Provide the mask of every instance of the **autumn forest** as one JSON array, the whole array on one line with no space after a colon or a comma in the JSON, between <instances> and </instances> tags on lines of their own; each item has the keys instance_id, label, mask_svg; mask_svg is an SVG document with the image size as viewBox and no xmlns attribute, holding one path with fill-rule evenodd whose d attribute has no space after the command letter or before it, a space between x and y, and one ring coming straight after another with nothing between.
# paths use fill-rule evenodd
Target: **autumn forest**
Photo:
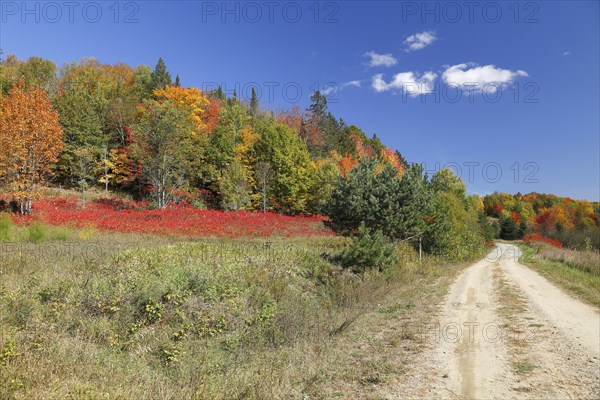
<instances>
[{"instance_id":1,"label":"autumn forest","mask_svg":"<svg viewBox=\"0 0 600 400\"><path fill-rule=\"evenodd\" d=\"M484 197L468 196L463 182L447 169L427 178L419 164L408 164L399 151L388 148L377 138L335 116L329 111L326 96L317 91L311 97L311 106L303 111L297 107L284 111L263 110L254 89L249 101L225 94L221 88L207 92L182 85L179 75L173 76L161 58L154 67L103 64L93 59L86 59L59 67L50 61L35 56L23 61L9 55L0 65L0 93L2 97L0 141L3 151L0 163L4 207L24 215L35 214L35 202L48 186L72 189L79 192L79 208L86 209L89 191L101 191L137 201L148 201L146 208L163 209L183 204L200 209L231 211L259 211L291 215L324 215L332 218L329 227L340 233L354 233L359 225L349 214L359 214L369 207L368 190L403 193L403 209L396 210L401 220L388 221L389 227L381 223L382 215L360 219L369 226L369 218L377 219L368 228L381 231L396 241L422 235L427 249L439 252L457 252L456 258L467 254L456 249L494 238L517 239L534 231L573 246L598 245L599 205L545 194L512 195L496 193ZM349 202L352 197L363 197L364 204Z\"/></svg>"}]
</instances>

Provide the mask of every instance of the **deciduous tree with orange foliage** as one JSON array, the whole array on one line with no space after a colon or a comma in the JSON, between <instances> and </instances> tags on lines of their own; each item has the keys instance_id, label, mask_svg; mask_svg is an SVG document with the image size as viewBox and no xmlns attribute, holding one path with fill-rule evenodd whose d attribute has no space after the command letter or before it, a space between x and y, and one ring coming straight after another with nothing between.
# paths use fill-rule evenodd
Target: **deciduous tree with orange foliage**
<instances>
[{"instance_id":1,"label":"deciduous tree with orange foliage","mask_svg":"<svg viewBox=\"0 0 600 400\"><path fill-rule=\"evenodd\" d=\"M0 170L3 182L7 185L12 196L18 203L22 214L29 214L32 209L32 200L36 192L36 188L50 171L52 165L56 162L63 145L62 138L63 133L59 121L58 113L54 109L44 90L36 87L29 90L25 89L23 79L11 89L2 102L2 110L0 128L0 145L3 149L0 158Z\"/></svg>"},{"instance_id":2,"label":"deciduous tree with orange foliage","mask_svg":"<svg viewBox=\"0 0 600 400\"><path fill-rule=\"evenodd\" d=\"M160 103L167 101L171 101L174 106L180 109L188 112L191 119L194 123L196 132L206 132L207 128L203 115L206 109L209 105L209 101L198 88L187 88L171 86L168 86L163 89L156 89L153 93Z\"/></svg>"},{"instance_id":3,"label":"deciduous tree with orange foliage","mask_svg":"<svg viewBox=\"0 0 600 400\"><path fill-rule=\"evenodd\" d=\"M384 148L381 152L380 156L384 162L393 166L397 170L398 176L402 176L404 169L404 165L400 160L398 154L389 148Z\"/></svg>"}]
</instances>

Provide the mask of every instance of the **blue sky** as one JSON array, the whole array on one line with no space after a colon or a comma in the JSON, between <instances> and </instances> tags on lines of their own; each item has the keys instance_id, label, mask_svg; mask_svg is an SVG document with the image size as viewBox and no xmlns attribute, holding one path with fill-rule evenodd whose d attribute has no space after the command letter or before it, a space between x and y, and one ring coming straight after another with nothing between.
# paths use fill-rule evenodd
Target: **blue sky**
<instances>
[{"instance_id":1,"label":"blue sky","mask_svg":"<svg viewBox=\"0 0 600 400\"><path fill-rule=\"evenodd\" d=\"M0 46L5 54L15 54L22 59L37 55L61 64L91 56L105 63L154 64L161 55L173 75L179 74L183 85L208 88L223 83L225 90L242 92L254 83L260 92L262 106L270 109L307 108L311 91L318 87L329 94L331 112L371 134L375 133L389 146L399 150L410 161L423 162L429 172L448 165L460 173L472 193L535 191L599 200L600 162L600 10L598 1L478 2L440 2L386 1L258 2L154 1L89 2L26 2L1 0L0 5Z\"/></svg>"}]
</instances>

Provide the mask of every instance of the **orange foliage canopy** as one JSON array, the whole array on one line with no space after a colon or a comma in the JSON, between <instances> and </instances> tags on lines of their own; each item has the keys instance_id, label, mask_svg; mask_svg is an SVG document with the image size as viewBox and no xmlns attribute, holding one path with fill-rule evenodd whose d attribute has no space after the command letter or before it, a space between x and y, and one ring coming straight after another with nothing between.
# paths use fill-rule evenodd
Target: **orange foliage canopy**
<instances>
[{"instance_id":1,"label":"orange foliage canopy","mask_svg":"<svg viewBox=\"0 0 600 400\"><path fill-rule=\"evenodd\" d=\"M381 157L384 162L393 166L397 170L398 176L402 176L404 171L404 167L403 163L399 160L398 154L389 148L386 148L381 151Z\"/></svg>"},{"instance_id":2,"label":"orange foliage canopy","mask_svg":"<svg viewBox=\"0 0 600 400\"><path fill-rule=\"evenodd\" d=\"M2 150L0 158L0 172L3 180L10 185L12 197L20 203L22 213L31 213L31 201L35 193L35 189L57 160L63 145L62 138L63 132L59 122L58 113L54 109L44 90L36 87L28 91L24 89L24 83L22 79L11 90L7 97L3 99L1 108L0 143Z\"/></svg>"},{"instance_id":3,"label":"orange foliage canopy","mask_svg":"<svg viewBox=\"0 0 600 400\"><path fill-rule=\"evenodd\" d=\"M291 111L283 112L279 112L277 116L277 122L284 124L290 127L295 131L297 135L301 135L302 123L303 117L298 106L296 104ZM309 131L317 129L316 124L312 124L310 125L316 125L306 129Z\"/></svg>"},{"instance_id":4,"label":"orange foliage canopy","mask_svg":"<svg viewBox=\"0 0 600 400\"><path fill-rule=\"evenodd\" d=\"M347 156L342 157L338 163L338 167L341 175L345 178L352 169L357 165L358 161L358 160L354 158L350 155L345 155Z\"/></svg>"}]
</instances>

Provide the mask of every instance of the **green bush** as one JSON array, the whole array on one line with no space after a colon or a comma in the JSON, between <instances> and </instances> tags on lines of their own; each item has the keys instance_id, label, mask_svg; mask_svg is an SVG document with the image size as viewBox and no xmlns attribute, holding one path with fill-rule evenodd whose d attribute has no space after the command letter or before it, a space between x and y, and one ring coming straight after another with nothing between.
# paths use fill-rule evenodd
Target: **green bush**
<instances>
[{"instance_id":1,"label":"green bush","mask_svg":"<svg viewBox=\"0 0 600 400\"><path fill-rule=\"evenodd\" d=\"M73 233L72 229L68 227L64 227L60 226L61 227L53 227L50 231L48 236L52 239L58 240L65 241L71 238Z\"/></svg>"},{"instance_id":2,"label":"green bush","mask_svg":"<svg viewBox=\"0 0 600 400\"><path fill-rule=\"evenodd\" d=\"M47 227L42 224L38 222L33 222L26 228L25 233L25 239L34 242L39 242L43 240L47 237Z\"/></svg>"},{"instance_id":3,"label":"green bush","mask_svg":"<svg viewBox=\"0 0 600 400\"><path fill-rule=\"evenodd\" d=\"M356 235L352 237L352 243L347 246L338 257L343 267L348 268L355 272L363 272L368 269L375 269L382 270L394 265L397 263L397 256L393 245L388 238L379 231L372 232L367 229L362 223Z\"/></svg>"},{"instance_id":4,"label":"green bush","mask_svg":"<svg viewBox=\"0 0 600 400\"><path fill-rule=\"evenodd\" d=\"M6 213L2 213L1 215L0 213L0 241L8 241L12 240L13 236L13 228L14 224L10 218Z\"/></svg>"}]
</instances>

